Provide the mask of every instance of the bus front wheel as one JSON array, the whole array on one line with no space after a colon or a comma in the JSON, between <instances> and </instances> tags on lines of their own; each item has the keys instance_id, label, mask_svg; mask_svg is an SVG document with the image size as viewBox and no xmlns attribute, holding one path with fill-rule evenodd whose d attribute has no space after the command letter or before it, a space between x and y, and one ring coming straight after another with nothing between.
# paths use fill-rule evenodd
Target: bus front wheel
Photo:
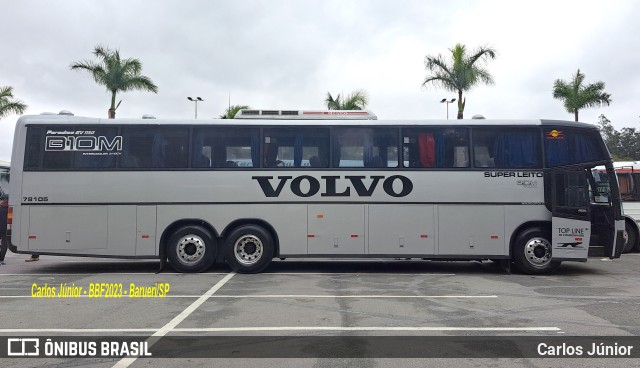
<instances>
[{"instance_id":1,"label":"bus front wheel","mask_svg":"<svg viewBox=\"0 0 640 368\"><path fill-rule=\"evenodd\" d=\"M553 271L559 267L560 261L552 261L552 246L550 232L537 228L529 228L519 234L515 242L512 253L513 257L513 261L520 271L526 274L547 274Z\"/></svg>"},{"instance_id":2,"label":"bus front wheel","mask_svg":"<svg viewBox=\"0 0 640 368\"><path fill-rule=\"evenodd\" d=\"M175 270L179 272L192 273L202 272L212 266L215 260L216 254L216 243L214 239L207 230L202 227L193 225L180 228L170 237L167 244L166 253L170 263Z\"/></svg>"},{"instance_id":3,"label":"bus front wheel","mask_svg":"<svg viewBox=\"0 0 640 368\"><path fill-rule=\"evenodd\" d=\"M233 270L240 273L257 273L262 271L270 264L275 252L275 248L273 238L269 232L260 226L252 225L243 225L233 230L226 238L226 261Z\"/></svg>"}]
</instances>

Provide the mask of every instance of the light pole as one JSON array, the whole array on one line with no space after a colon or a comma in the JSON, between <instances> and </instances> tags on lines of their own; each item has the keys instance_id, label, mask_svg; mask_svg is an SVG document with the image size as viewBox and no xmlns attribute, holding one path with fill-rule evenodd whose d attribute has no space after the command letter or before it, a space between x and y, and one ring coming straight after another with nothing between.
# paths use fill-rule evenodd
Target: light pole
<instances>
[{"instance_id":1,"label":"light pole","mask_svg":"<svg viewBox=\"0 0 640 368\"><path fill-rule=\"evenodd\" d=\"M188 100L195 102L195 119L197 119L197 105L198 101L205 101L200 97L196 97L195 99L191 97L187 97Z\"/></svg>"},{"instance_id":2,"label":"light pole","mask_svg":"<svg viewBox=\"0 0 640 368\"><path fill-rule=\"evenodd\" d=\"M448 104L450 103L452 103L456 101L455 97L454 99L453 97L450 101L445 98L444 98L439 102L444 103L446 103L447 105L447 120L449 119L448 108Z\"/></svg>"}]
</instances>

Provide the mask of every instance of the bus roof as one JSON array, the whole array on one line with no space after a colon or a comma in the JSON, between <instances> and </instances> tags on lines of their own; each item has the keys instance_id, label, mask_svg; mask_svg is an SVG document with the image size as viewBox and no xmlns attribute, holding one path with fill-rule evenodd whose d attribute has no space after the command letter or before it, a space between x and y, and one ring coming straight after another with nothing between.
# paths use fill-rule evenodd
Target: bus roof
<instances>
[{"instance_id":1,"label":"bus roof","mask_svg":"<svg viewBox=\"0 0 640 368\"><path fill-rule=\"evenodd\" d=\"M377 116L368 110L264 110L242 109L234 117L234 119L259 119L282 120L331 120L335 119L342 120L377 120Z\"/></svg>"},{"instance_id":2,"label":"bus roof","mask_svg":"<svg viewBox=\"0 0 640 368\"><path fill-rule=\"evenodd\" d=\"M594 129L598 129L596 125L571 121L536 119L525 120L521 119L474 119L448 120L414 119L410 120L398 119L372 120L330 119L317 120L305 119L251 119L247 118L235 119L134 119L125 118L113 119L96 118L62 115L27 115L19 118L17 125L39 124L54 125L74 125L78 124L97 125L209 125L232 126L261 126L265 125L284 126L331 126L335 125L352 126L420 126L424 125L437 126L503 126L526 125L532 126L549 125Z\"/></svg>"},{"instance_id":3,"label":"bus roof","mask_svg":"<svg viewBox=\"0 0 640 368\"><path fill-rule=\"evenodd\" d=\"M626 172L640 172L640 161L619 161L613 163L614 168L616 171L621 173Z\"/></svg>"},{"instance_id":4,"label":"bus roof","mask_svg":"<svg viewBox=\"0 0 640 368\"><path fill-rule=\"evenodd\" d=\"M0 160L0 168L9 168L10 166L10 162L8 161Z\"/></svg>"}]
</instances>

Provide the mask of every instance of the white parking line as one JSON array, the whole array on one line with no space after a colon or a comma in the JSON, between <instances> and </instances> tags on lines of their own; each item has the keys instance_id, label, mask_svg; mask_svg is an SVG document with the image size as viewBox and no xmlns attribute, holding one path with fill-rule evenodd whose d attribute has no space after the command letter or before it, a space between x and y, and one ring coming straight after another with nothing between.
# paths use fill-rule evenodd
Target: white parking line
<instances>
[{"instance_id":1,"label":"white parking line","mask_svg":"<svg viewBox=\"0 0 640 368\"><path fill-rule=\"evenodd\" d=\"M157 338L164 336L172 330L215 293L228 281L236 274L234 273L230 273L217 283L188 307L152 335L147 341L150 347L154 345L158 340ZM123 358L117 363L113 365L113 368L125 368L127 367L137 360L137 356L136 358Z\"/></svg>"},{"instance_id":2,"label":"white parking line","mask_svg":"<svg viewBox=\"0 0 640 368\"><path fill-rule=\"evenodd\" d=\"M146 333L155 332L159 329L151 328L130 329L110 328L81 329L67 328L49 328L27 329L29 328L21 329L10 329L0 329L0 333L22 333L26 334L28 333L32 334L43 333L66 333L70 334L81 333Z\"/></svg>"},{"instance_id":3,"label":"white parking line","mask_svg":"<svg viewBox=\"0 0 640 368\"><path fill-rule=\"evenodd\" d=\"M111 272L105 272L101 273L8 273L4 274L0 273L0 277L5 276L57 276L61 277L66 276L88 276L111 275L155 275L159 276L168 275L181 275L190 277L195 276L224 275L231 274L227 272L191 273L165 272L160 273L150 272L127 273ZM302 272L288 273L272 272L274 273L265 272L261 273L260 276L269 275L277 276L284 275L288 276L309 275L329 275L372 276L454 276L457 274L449 273L388 273L366 272L362 273L354 272L343 272L337 273L326 271L328 272Z\"/></svg>"},{"instance_id":4,"label":"white parking line","mask_svg":"<svg viewBox=\"0 0 640 368\"><path fill-rule=\"evenodd\" d=\"M414 327L324 327L320 326L300 327L293 326L291 327L240 327L218 328L178 328L171 330L174 332L258 332L284 331L400 331L404 332L419 331L560 331L559 327L456 327L436 326Z\"/></svg>"},{"instance_id":5,"label":"white parking line","mask_svg":"<svg viewBox=\"0 0 640 368\"><path fill-rule=\"evenodd\" d=\"M365 299L369 298L374 299L436 299L440 298L465 299L477 299L498 298L498 295L301 295L292 294L288 295L213 295L209 298L223 299L227 298L231 299L254 298L262 298L266 299L275 298L282 298L286 299L303 298L317 299L324 298L344 298ZM167 295L161 298L200 298L202 295ZM0 294L0 299L35 298L30 295L13 295L1 296ZM120 298L107 298L111 300L118 299L137 299L134 297L124 296ZM89 295L81 295L77 298L89 298ZM138 298L141 299L159 299L157 298ZM61 299L59 298L41 298L44 299Z\"/></svg>"},{"instance_id":6,"label":"white parking line","mask_svg":"<svg viewBox=\"0 0 640 368\"><path fill-rule=\"evenodd\" d=\"M483 331L487 332L494 331L498 332L509 331L515 332L530 331L562 331L557 327L538 327L534 326L526 327L455 327L451 326L385 327L366 326L362 327L316 326L250 327L193 328L171 328L170 323L159 330L146 328L136 329L0 329L0 333L66 333L70 334L77 333L143 333L156 332L151 337L161 337L170 332L191 333L214 332L278 332L289 331L293 332L308 331L392 331L400 332L427 331ZM118 367L124 367L119 364Z\"/></svg>"},{"instance_id":7,"label":"white parking line","mask_svg":"<svg viewBox=\"0 0 640 368\"><path fill-rule=\"evenodd\" d=\"M166 272L156 274L155 272L143 273L140 272L136 273L127 273L110 272L106 273L32 273L4 274L0 273L0 277L5 276L55 276L59 277L72 276L91 276L114 275L154 275L158 276L169 275L181 275L190 277L195 276L227 275L231 273L227 272L213 273L191 273L189 274L173 272L174 273Z\"/></svg>"},{"instance_id":8,"label":"white parking line","mask_svg":"<svg viewBox=\"0 0 640 368\"><path fill-rule=\"evenodd\" d=\"M260 275L340 275L363 276L369 275L374 276L454 276L457 274L451 273L422 273L418 272L412 273L389 273L375 272L375 269L370 272L329 272L331 271L323 272L287 272L289 273L281 272L272 272L274 273L264 272Z\"/></svg>"},{"instance_id":9,"label":"white parking line","mask_svg":"<svg viewBox=\"0 0 640 368\"><path fill-rule=\"evenodd\" d=\"M257 295L215 295L211 298L389 298L393 299L412 298L423 298L427 299L432 298L497 298L497 295L303 295L290 294L282 295Z\"/></svg>"}]
</instances>

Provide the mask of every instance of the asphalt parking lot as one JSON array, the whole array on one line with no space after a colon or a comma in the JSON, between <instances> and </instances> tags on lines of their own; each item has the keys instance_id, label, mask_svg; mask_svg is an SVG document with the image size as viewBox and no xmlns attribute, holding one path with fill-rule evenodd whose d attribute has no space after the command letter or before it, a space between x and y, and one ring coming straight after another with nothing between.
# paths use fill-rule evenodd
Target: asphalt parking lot
<instances>
[{"instance_id":1,"label":"asphalt parking lot","mask_svg":"<svg viewBox=\"0 0 640 368\"><path fill-rule=\"evenodd\" d=\"M532 276L506 273L491 262L436 262L417 260L277 260L262 274L236 274L220 267L201 274L177 274L169 268L156 275L159 262L42 256L39 262L25 263L27 256L8 253L6 265L0 266L0 336L135 336L154 337L186 336L197 351L196 342L207 338L257 336L281 337L390 336L468 337L481 340L501 337L640 336L640 254L628 254L613 262L591 259L586 263L566 263L552 276ZM444 359L358 357L332 357L330 352L320 357L290 357L276 353L256 358L205 358L207 351L192 355L189 346L182 346L177 358L70 358L6 359L15 367L92 366L98 367L197 366L268 367L381 366L440 366L457 367L478 366L477 361L462 355ZM484 358L493 366L521 366L540 367L577 365L588 366L635 366L639 361L626 358L572 358L520 358ZM122 285L122 297L90 298L90 287L101 284ZM128 297L129 293L158 292L157 284L171 287L164 297ZM53 286L59 295L61 284L71 288L65 297L33 297ZM240 339L236 351L249 350ZM286 342L275 346L286 350Z\"/></svg>"}]
</instances>

